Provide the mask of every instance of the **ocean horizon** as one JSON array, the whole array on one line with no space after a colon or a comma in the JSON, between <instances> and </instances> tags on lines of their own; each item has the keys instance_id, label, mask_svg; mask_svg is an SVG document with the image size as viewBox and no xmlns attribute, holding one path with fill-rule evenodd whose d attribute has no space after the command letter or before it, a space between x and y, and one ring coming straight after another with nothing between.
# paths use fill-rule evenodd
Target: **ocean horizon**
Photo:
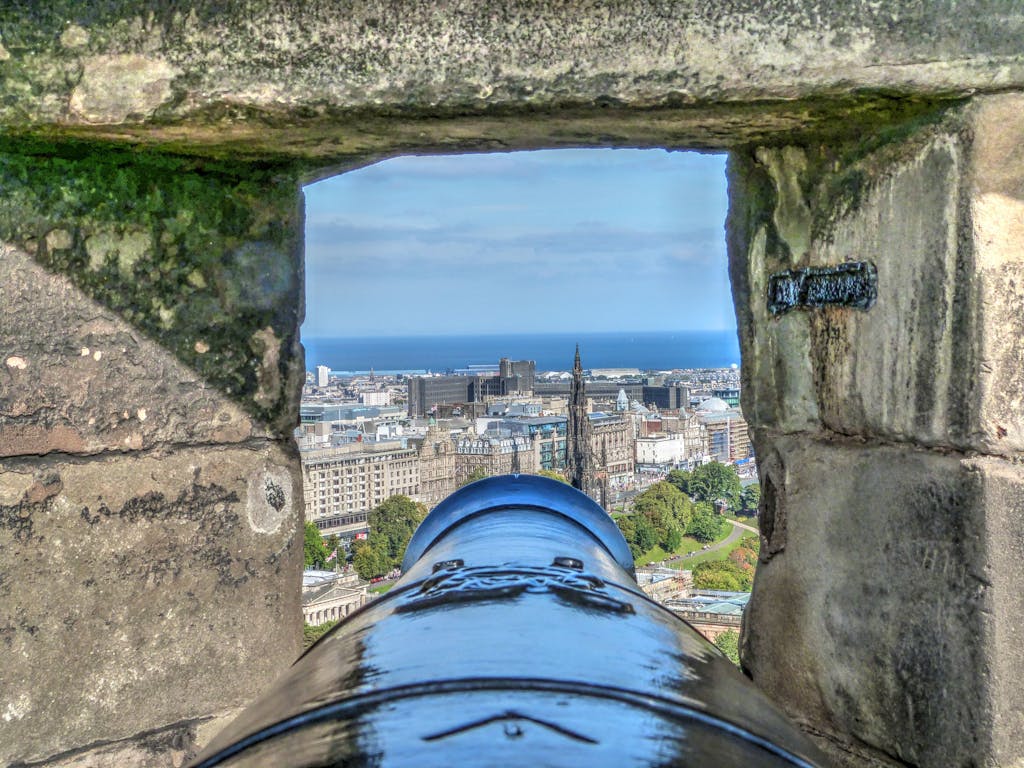
<instances>
[{"instance_id":1,"label":"ocean horizon","mask_svg":"<svg viewBox=\"0 0 1024 768\"><path fill-rule=\"evenodd\" d=\"M517 360L534 360L538 371L571 370L576 343L580 344L581 360L585 369L606 368L637 368L641 370L661 370L727 367L740 362L738 339L735 330L721 331L693 331L517 334L439 335L363 337L313 337L301 339L306 351L306 369L312 371L319 365L326 365L336 373L384 372L444 372L474 365L496 365L502 356Z\"/></svg>"}]
</instances>

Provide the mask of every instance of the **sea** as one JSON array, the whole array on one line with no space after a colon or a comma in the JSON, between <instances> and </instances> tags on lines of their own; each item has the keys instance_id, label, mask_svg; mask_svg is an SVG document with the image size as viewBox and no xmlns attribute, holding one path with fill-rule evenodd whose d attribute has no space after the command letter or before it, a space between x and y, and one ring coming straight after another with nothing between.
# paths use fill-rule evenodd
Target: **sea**
<instances>
[{"instance_id":1,"label":"sea","mask_svg":"<svg viewBox=\"0 0 1024 768\"><path fill-rule=\"evenodd\" d=\"M661 370L729 367L740 362L738 339L735 330L723 331L697 331L515 334L310 338L302 338L307 369L314 370L317 365L325 365L339 375L366 373L372 370L381 374L434 372L441 373L481 365L496 365L501 357L517 360L534 360L538 371L563 371L572 369L575 347L578 342L583 368L636 368L642 370Z\"/></svg>"}]
</instances>

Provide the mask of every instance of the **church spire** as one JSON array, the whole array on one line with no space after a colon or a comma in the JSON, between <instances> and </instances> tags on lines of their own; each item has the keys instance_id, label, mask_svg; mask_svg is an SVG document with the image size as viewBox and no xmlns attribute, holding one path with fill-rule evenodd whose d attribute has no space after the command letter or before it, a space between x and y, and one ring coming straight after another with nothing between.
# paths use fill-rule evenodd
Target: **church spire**
<instances>
[{"instance_id":1,"label":"church spire","mask_svg":"<svg viewBox=\"0 0 1024 768\"><path fill-rule=\"evenodd\" d=\"M568 408L566 447L566 476L572 486L585 493L589 492L593 477L593 465L590 435L590 423L586 410L585 386L578 343L576 348Z\"/></svg>"}]
</instances>

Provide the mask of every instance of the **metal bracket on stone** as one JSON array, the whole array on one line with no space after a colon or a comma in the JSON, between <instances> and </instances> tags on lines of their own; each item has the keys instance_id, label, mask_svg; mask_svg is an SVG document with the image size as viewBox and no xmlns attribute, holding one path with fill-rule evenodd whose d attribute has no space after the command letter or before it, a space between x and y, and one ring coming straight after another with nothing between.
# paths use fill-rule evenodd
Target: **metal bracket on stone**
<instances>
[{"instance_id":1,"label":"metal bracket on stone","mask_svg":"<svg viewBox=\"0 0 1024 768\"><path fill-rule=\"evenodd\" d=\"M781 315L795 308L818 308L826 306L849 307L866 310L873 305L877 297L877 270L871 262L849 262L837 266L815 267L778 272L771 275L768 284L768 308L772 315Z\"/></svg>"}]
</instances>

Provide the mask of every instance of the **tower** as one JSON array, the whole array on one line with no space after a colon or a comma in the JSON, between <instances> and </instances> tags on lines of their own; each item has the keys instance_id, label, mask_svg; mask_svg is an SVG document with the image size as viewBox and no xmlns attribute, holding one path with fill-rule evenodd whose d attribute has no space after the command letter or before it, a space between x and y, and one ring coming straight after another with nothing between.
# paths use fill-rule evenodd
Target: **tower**
<instances>
[{"instance_id":1,"label":"tower","mask_svg":"<svg viewBox=\"0 0 1024 768\"><path fill-rule=\"evenodd\" d=\"M590 423L586 410L585 386L578 343L576 348L569 401L566 443L566 476L572 486L590 495L593 479L593 461L590 434Z\"/></svg>"}]
</instances>

